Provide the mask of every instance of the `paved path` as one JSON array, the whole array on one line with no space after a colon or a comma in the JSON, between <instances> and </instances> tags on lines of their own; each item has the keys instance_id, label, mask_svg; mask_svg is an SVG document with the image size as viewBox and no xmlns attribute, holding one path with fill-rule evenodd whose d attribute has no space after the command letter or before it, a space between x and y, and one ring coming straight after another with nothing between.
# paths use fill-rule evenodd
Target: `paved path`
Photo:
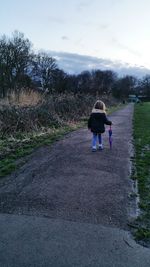
<instances>
[{"instance_id":1,"label":"paved path","mask_svg":"<svg viewBox=\"0 0 150 267\"><path fill-rule=\"evenodd\" d=\"M129 177L131 168L130 159L132 152L132 125L133 105L131 104L120 111L114 113L111 118L114 123L113 130L113 150L109 149L107 133L105 136L104 141L105 150L92 153L90 149L91 133L84 129L72 133L68 135L62 140L49 147L43 147L35 151L28 162L18 171L0 182L0 266L18 267L41 266L61 266L65 267L74 266L82 266L103 267L107 266L130 267L150 267L150 250L135 243L128 231L127 222L133 218L136 214L136 201L131 197L135 187Z\"/></svg>"}]
</instances>

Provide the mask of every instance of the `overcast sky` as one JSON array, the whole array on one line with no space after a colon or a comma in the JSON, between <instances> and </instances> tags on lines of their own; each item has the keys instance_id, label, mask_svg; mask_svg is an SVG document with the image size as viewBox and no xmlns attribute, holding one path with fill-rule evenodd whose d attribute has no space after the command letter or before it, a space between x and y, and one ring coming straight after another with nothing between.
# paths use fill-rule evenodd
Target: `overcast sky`
<instances>
[{"instance_id":1,"label":"overcast sky","mask_svg":"<svg viewBox=\"0 0 150 267\"><path fill-rule=\"evenodd\" d=\"M55 52L59 52L57 59L62 64L63 57L59 55L64 55L70 59L71 55L75 61L75 54L81 55L81 64L85 65L87 61L83 61L88 57L92 60L88 62L87 69L95 67L93 59L98 59L110 64L112 61L116 64L123 64L126 68L135 67L135 68L142 67L142 70L150 69L150 0L0 0L0 34L10 35L14 30L18 30L24 33L30 40L33 44L35 49L43 49ZM72 59L70 68L77 68L76 63L74 67Z\"/></svg>"}]
</instances>

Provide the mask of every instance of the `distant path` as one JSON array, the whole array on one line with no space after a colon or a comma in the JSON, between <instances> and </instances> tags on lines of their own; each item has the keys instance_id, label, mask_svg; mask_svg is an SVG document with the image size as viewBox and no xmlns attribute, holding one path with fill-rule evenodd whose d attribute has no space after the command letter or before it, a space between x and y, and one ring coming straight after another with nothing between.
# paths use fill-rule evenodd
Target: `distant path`
<instances>
[{"instance_id":1,"label":"distant path","mask_svg":"<svg viewBox=\"0 0 150 267\"><path fill-rule=\"evenodd\" d=\"M0 216L1 220L0 233L2 237L3 243L9 243L9 232L13 230L16 240L16 244L20 244L20 234L22 237L22 246L26 245L24 253L28 251L26 247L31 234L32 237L31 249L35 249L36 238L35 231L39 237L39 246L37 250L41 249L42 253L39 260L39 265L35 262L34 258L39 257L34 250L35 255L31 255L31 265L23 265L20 258L16 256L16 266L62 266L66 267L71 266L111 266L125 266L132 267L136 266L148 267L147 263L150 262L150 254L132 240L130 240L129 233L123 230L128 230L127 223L135 212L135 200L130 197L133 191L133 185L130 179L130 159L131 153L133 104L130 104L121 110L114 113L110 116L113 123L113 150L109 149L107 130L104 139L104 150L92 153L90 148L91 144L91 133L85 128L69 134L62 140L57 142L52 146L43 147L35 151L31 156L29 162L24 165L20 170L0 182L0 212L4 214ZM142 265L137 265L136 250L131 249L134 254L128 255L130 263L132 259L132 265L126 265L126 257L116 265L117 260L116 251L109 252L113 250L115 239L118 244L117 252L125 249L124 246L129 249L134 245L137 250L137 255L144 255ZM92 265L84 265L83 262L86 262L88 252L95 253L95 257L100 257L103 264L99 265L99 258L93 264L90 260L86 263ZM96 250L102 246L102 242L105 242L106 248L112 257L108 261L106 254ZM3 251L2 263L11 261L13 256L5 257L5 248ZM84 252L81 256L77 248L79 246L85 246ZM48 256L50 265L40 265L40 261L48 259ZM95 238L95 232L99 235L103 234L103 240ZM62 259L60 263L57 257L60 248ZM90 249L90 242L94 242L95 248ZM22 255L23 262L27 264L27 259ZM75 255L74 245L78 251ZM13 216L9 215L4 215L5 213L14 214ZM67 252L70 246L70 257ZM79 238L83 235L84 242ZM107 259L109 265L104 265ZM48 252L48 246L52 250ZM47 250L43 249L46 244ZM7 226L7 233L4 233ZM128 241L123 241L126 237ZM40 218L45 216L47 219ZM132 243L131 247L128 242ZM74 230L76 233L74 237ZM78 237L76 241L76 234ZM88 235L91 236L89 240ZM65 263L62 264L63 259Z\"/></svg>"}]
</instances>

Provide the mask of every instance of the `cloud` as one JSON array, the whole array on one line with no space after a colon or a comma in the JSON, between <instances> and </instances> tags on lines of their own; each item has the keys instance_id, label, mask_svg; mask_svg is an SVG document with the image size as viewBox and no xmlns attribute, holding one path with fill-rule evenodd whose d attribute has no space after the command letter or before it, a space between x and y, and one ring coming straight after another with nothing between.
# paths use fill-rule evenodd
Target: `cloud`
<instances>
[{"instance_id":1,"label":"cloud","mask_svg":"<svg viewBox=\"0 0 150 267\"><path fill-rule=\"evenodd\" d=\"M88 0L84 1L81 1L77 6L77 11L81 12L87 7L91 4L91 0L88 1Z\"/></svg>"},{"instance_id":2,"label":"cloud","mask_svg":"<svg viewBox=\"0 0 150 267\"><path fill-rule=\"evenodd\" d=\"M65 24L66 23L65 20L59 17L51 16L50 17L49 15L48 20L54 23L61 24Z\"/></svg>"},{"instance_id":3,"label":"cloud","mask_svg":"<svg viewBox=\"0 0 150 267\"><path fill-rule=\"evenodd\" d=\"M111 7L112 6L119 4L120 4L121 1L119 0L110 0Z\"/></svg>"},{"instance_id":4,"label":"cloud","mask_svg":"<svg viewBox=\"0 0 150 267\"><path fill-rule=\"evenodd\" d=\"M119 76L128 75L132 75L136 76L140 78L147 74L150 74L150 69L146 69L145 67L141 66L134 65L134 66L130 65L130 64L119 61L115 61L107 59L100 58L89 56L81 55L73 53L60 52L52 51L47 51L48 54L53 57L56 58L58 66L66 72L70 74L78 74L82 72L83 71L88 70L90 71L94 69L109 70L115 71Z\"/></svg>"},{"instance_id":5,"label":"cloud","mask_svg":"<svg viewBox=\"0 0 150 267\"><path fill-rule=\"evenodd\" d=\"M108 29L109 27L109 25L107 24L100 24L98 27L99 29L104 30Z\"/></svg>"},{"instance_id":6,"label":"cloud","mask_svg":"<svg viewBox=\"0 0 150 267\"><path fill-rule=\"evenodd\" d=\"M118 48L126 50L130 53L136 56L141 57L141 55L138 51L134 50L123 44L119 42L116 38L112 38L112 43L116 45Z\"/></svg>"},{"instance_id":7,"label":"cloud","mask_svg":"<svg viewBox=\"0 0 150 267\"><path fill-rule=\"evenodd\" d=\"M69 38L68 37L64 35L64 36L61 37L61 39L65 41L65 40L69 40Z\"/></svg>"}]
</instances>

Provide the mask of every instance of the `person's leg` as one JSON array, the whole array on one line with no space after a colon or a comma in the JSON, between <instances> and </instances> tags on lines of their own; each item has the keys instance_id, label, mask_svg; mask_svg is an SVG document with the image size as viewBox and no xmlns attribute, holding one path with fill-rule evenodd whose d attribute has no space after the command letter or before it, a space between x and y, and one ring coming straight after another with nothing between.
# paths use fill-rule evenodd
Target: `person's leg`
<instances>
[{"instance_id":1,"label":"person's leg","mask_svg":"<svg viewBox=\"0 0 150 267\"><path fill-rule=\"evenodd\" d=\"M99 149L103 149L102 140L102 135L100 134L98 134L99 147Z\"/></svg>"},{"instance_id":2,"label":"person's leg","mask_svg":"<svg viewBox=\"0 0 150 267\"><path fill-rule=\"evenodd\" d=\"M96 146L97 138L97 134L95 133L93 133L92 144L92 150L95 150L96 152Z\"/></svg>"}]
</instances>

